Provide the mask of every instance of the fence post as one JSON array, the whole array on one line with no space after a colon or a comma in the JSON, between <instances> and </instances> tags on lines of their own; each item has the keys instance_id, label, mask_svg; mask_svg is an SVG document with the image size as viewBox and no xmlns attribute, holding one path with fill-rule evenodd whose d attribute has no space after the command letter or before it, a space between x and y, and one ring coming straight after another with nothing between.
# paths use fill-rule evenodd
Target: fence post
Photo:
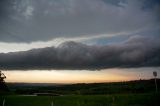
<instances>
[{"instance_id":1,"label":"fence post","mask_svg":"<svg viewBox=\"0 0 160 106\"><path fill-rule=\"evenodd\" d=\"M53 106L53 100L51 103L51 106Z\"/></svg>"},{"instance_id":2,"label":"fence post","mask_svg":"<svg viewBox=\"0 0 160 106\"><path fill-rule=\"evenodd\" d=\"M3 101L3 106L5 106L5 98Z\"/></svg>"}]
</instances>

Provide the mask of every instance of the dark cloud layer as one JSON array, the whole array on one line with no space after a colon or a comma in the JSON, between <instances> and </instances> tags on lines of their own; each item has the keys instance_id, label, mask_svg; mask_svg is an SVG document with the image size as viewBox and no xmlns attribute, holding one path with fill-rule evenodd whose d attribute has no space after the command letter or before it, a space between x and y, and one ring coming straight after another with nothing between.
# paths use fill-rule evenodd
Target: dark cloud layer
<instances>
[{"instance_id":1,"label":"dark cloud layer","mask_svg":"<svg viewBox=\"0 0 160 106\"><path fill-rule=\"evenodd\" d=\"M87 45L75 42L69 41L71 42L65 42L61 44L56 48L54 47L50 47L38 49L34 49L27 51L19 52L15 52L3 54L1 52L0 57L0 69L12 70L15 69L20 69L24 70L29 69L80 69L87 69L92 70L108 68L121 67L149 67L160 66L160 38L134 36L125 41L118 44L105 45L101 46L91 45Z\"/></svg>"},{"instance_id":2,"label":"dark cloud layer","mask_svg":"<svg viewBox=\"0 0 160 106\"><path fill-rule=\"evenodd\" d=\"M160 18L159 12L160 8L159 2L155 0L66 0L8 0L0 0L0 42L26 42L43 41L47 41L51 39L59 38L78 37L87 37L100 36L104 34L107 36L110 35L115 35L133 33L150 29L159 28Z\"/></svg>"}]
</instances>

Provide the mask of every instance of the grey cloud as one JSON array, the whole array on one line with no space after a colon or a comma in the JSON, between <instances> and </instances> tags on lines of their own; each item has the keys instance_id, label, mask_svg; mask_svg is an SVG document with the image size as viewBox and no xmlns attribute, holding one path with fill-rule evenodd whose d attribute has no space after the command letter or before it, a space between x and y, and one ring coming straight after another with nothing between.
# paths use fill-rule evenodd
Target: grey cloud
<instances>
[{"instance_id":1,"label":"grey cloud","mask_svg":"<svg viewBox=\"0 0 160 106\"><path fill-rule=\"evenodd\" d=\"M106 36L109 34L115 34L113 35L131 33L152 28L159 27L159 19L158 14L160 5L155 5L151 8L147 10L143 10L142 8L144 4L145 0L139 1L141 0L115 0L114 2L110 0L53 0L12 0L14 1L6 0L1 0L0 3L0 41L7 42L31 42L40 40L43 41L61 37L80 37L89 36L91 37L97 35L106 34Z\"/></svg>"},{"instance_id":2,"label":"grey cloud","mask_svg":"<svg viewBox=\"0 0 160 106\"><path fill-rule=\"evenodd\" d=\"M79 70L84 69L92 70L108 68L114 68L141 67L149 67L160 66L160 38L134 36L125 41L118 44L113 44L100 46L94 45L86 45L81 43L69 41L61 44L56 48L54 47L50 47L39 49L33 49L28 51L16 52L8 53L4 54L0 53L0 69L4 69L8 70L19 69L23 70L32 69L69 69L73 70L75 69Z\"/></svg>"}]
</instances>

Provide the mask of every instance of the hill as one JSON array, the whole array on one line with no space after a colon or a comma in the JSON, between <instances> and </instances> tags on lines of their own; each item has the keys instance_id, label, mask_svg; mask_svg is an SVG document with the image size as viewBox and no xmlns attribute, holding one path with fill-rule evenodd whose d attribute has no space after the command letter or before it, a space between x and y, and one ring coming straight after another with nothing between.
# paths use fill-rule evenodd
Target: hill
<instances>
[{"instance_id":1,"label":"hill","mask_svg":"<svg viewBox=\"0 0 160 106\"><path fill-rule=\"evenodd\" d=\"M48 93L64 95L69 95L78 94L85 95L106 94L113 94L135 93L140 93L155 92L155 84L154 79L149 79L151 80L138 80L121 82L117 82L101 83L87 83L69 84L63 84L45 83L7 83L7 84L11 91L12 91L18 94L26 94L43 93ZM157 83L159 89L160 87L160 79L157 79Z\"/></svg>"}]
</instances>

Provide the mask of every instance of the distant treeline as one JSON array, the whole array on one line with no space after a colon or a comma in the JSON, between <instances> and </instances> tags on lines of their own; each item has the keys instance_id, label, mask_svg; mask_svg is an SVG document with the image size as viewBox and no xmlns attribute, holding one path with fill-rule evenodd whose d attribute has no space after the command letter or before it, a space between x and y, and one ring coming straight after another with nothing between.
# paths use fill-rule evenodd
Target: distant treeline
<instances>
[{"instance_id":1,"label":"distant treeline","mask_svg":"<svg viewBox=\"0 0 160 106\"><path fill-rule=\"evenodd\" d=\"M36 84L21 84L23 85L16 83L8 83L9 88L13 91L18 94L26 94L43 93L48 93L64 95L70 95L74 94L85 95L103 94L107 94L128 93L139 93L154 92L155 90L155 84L154 79L149 79L151 80L139 80L123 82L119 82L105 83L92 83L88 84L84 83L78 84L69 84L65 85L61 84L62 85L54 84L38 84L36 87ZM157 79L157 84L160 91L160 79Z\"/></svg>"}]
</instances>

